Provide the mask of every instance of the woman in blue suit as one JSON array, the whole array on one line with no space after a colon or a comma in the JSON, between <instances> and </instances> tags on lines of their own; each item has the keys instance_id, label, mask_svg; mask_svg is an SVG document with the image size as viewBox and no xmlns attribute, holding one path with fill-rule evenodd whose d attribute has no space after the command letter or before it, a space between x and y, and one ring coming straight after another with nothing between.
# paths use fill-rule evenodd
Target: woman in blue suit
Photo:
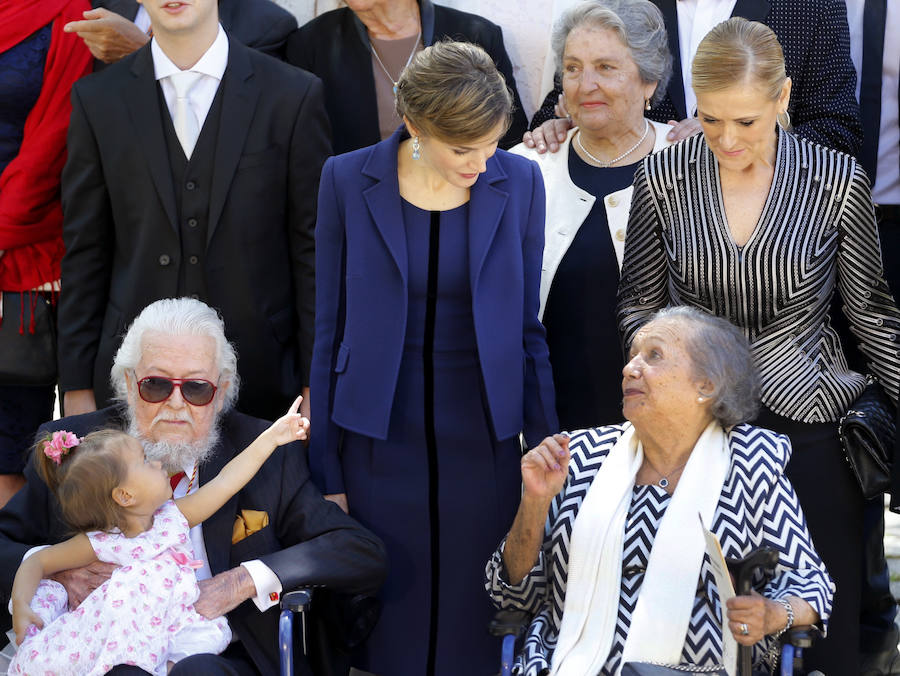
<instances>
[{"instance_id":1,"label":"woman in blue suit","mask_svg":"<svg viewBox=\"0 0 900 676\"><path fill-rule=\"evenodd\" d=\"M318 422L310 452L313 474L324 493L385 539L392 569L382 595L383 615L357 665L382 676L461 673L484 674L496 671L498 648L485 630L492 611L482 587L483 565L515 513L519 497L520 431L531 444L556 427L552 379L543 329L537 317L543 241L544 190L536 164L496 149L510 119L512 97L489 56L473 44L444 42L425 49L414 58L399 82L396 105L405 125L382 143L330 159L322 170L316 238L317 260L316 332L311 379L313 416Z\"/></svg>"}]
</instances>

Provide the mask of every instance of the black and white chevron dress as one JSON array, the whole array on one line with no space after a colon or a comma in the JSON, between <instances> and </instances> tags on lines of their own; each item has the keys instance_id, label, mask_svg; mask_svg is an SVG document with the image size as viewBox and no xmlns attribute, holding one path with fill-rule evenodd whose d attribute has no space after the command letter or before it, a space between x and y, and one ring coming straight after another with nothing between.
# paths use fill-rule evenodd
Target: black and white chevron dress
<instances>
[{"instance_id":1,"label":"black and white chevron dress","mask_svg":"<svg viewBox=\"0 0 900 676\"><path fill-rule=\"evenodd\" d=\"M834 588L810 540L797 499L783 472L791 451L786 437L744 423L733 428L727 435L733 462L721 493L712 528L720 540L725 557L741 557L766 544L780 551L780 561L772 578L755 580L754 589L770 598L796 596L809 602L827 625ZM497 607L524 609L533 615L518 662L519 674L536 676L549 667L557 641L565 601L569 544L573 524L592 480L623 431L622 425L588 429L573 436L569 445L572 453L567 484L551 505L544 540L537 563L518 586L508 585L502 559L504 540L486 566L486 587ZM625 527L619 609L613 645L601 675L613 674L618 666L655 534L669 502L669 495L655 486L637 486L634 492ZM720 664L722 656L721 607L708 559L703 560L693 612L685 640L681 663L699 666Z\"/></svg>"},{"instance_id":2,"label":"black and white chevron dress","mask_svg":"<svg viewBox=\"0 0 900 676\"><path fill-rule=\"evenodd\" d=\"M865 387L865 377L848 369L837 333L831 326L829 311L834 290L840 291L844 311L870 368L895 402L900 388L900 316L884 278L873 205L867 179L853 157L779 131L774 179L757 227L745 245L735 245L726 222L716 161L702 134L646 157L636 174L620 283L617 311L619 326L626 344L655 311L670 305L690 305L730 320L745 332L760 372L762 404L780 416L807 423L836 421Z\"/></svg>"}]
</instances>

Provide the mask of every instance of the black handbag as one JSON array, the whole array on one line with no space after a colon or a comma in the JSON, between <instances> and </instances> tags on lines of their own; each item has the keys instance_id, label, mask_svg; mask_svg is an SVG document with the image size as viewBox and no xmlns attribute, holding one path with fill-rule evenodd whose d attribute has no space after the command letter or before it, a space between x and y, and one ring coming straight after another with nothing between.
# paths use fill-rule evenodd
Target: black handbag
<instances>
[{"instance_id":1,"label":"black handbag","mask_svg":"<svg viewBox=\"0 0 900 676\"><path fill-rule=\"evenodd\" d=\"M55 308L51 305L50 293L28 291L23 293L15 292L2 292L2 322L0 326L0 385L54 385L57 379L56 333ZM32 312L34 324L31 332Z\"/></svg>"},{"instance_id":2,"label":"black handbag","mask_svg":"<svg viewBox=\"0 0 900 676\"><path fill-rule=\"evenodd\" d=\"M895 408L878 381L870 378L866 388L840 420L839 425L839 436L847 459L867 500L889 491L892 459L896 431Z\"/></svg>"}]
</instances>

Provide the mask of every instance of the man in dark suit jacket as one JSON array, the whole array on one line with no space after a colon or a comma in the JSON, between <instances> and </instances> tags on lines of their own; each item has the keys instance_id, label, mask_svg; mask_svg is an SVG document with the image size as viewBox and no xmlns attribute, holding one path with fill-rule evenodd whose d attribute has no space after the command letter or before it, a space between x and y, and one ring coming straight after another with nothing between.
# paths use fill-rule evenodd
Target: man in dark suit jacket
<instances>
[{"instance_id":1,"label":"man in dark suit jacket","mask_svg":"<svg viewBox=\"0 0 900 676\"><path fill-rule=\"evenodd\" d=\"M59 314L60 382L67 414L86 412L109 402L108 372L122 331L146 304L163 297L195 296L218 308L224 316L229 337L241 351L243 384L239 409L267 419L281 414L308 380L314 313L314 230L317 187L322 164L331 151L321 84L317 78L228 39L218 23L216 0L199 0L172 8L145 3L155 28L152 43L99 73L83 78L72 90L73 107L62 187L65 246ZM184 101L199 133L189 154L174 124L180 105L173 82L189 68L198 79Z\"/></svg>"},{"instance_id":2,"label":"man in dark suit jacket","mask_svg":"<svg viewBox=\"0 0 900 676\"><path fill-rule=\"evenodd\" d=\"M137 0L93 0L92 5L93 9L86 13L83 21L70 22L65 28L66 32L77 32L85 41L96 60L95 69L102 68L103 64L112 63L135 51L148 42L150 38L146 30L137 25L140 6ZM279 58L284 59L284 48L288 35L297 28L296 17L270 0L219 0L219 19L226 31L245 45Z\"/></svg>"},{"instance_id":3,"label":"man in dark suit jacket","mask_svg":"<svg viewBox=\"0 0 900 676\"><path fill-rule=\"evenodd\" d=\"M233 666L240 673L277 674L277 601L280 594L302 585L322 585L349 593L375 593L385 575L386 563L382 543L332 503L324 500L311 481L302 444L294 443L277 449L254 478L214 515L190 531L196 557L206 561L212 578L202 580L197 610L208 616L226 615L239 644L231 646L222 656L198 655L178 663L172 674L212 674ZM41 434L64 429L80 436L110 426L129 429L142 441L148 458L159 459L170 472L187 469L174 491L180 497L215 477L222 467L269 426L267 422L230 410L238 383L235 373L236 355L225 339L223 323L211 308L194 299L165 299L148 306L130 328L116 357L113 376L118 394L128 404L44 424ZM0 512L0 593L8 600L15 572L29 547L62 541L71 535L62 517L56 499L30 463L26 469L27 484ZM213 401L202 406L187 402L179 385L162 402L150 403L144 400L137 383L147 376L205 379L218 384ZM66 586L72 608L110 575L112 564L95 564L91 570L68 571L57 579ZM268 515L269 525L242 538L235 527L236 521L250 509Z\"/></svg>"},{"instance_id":4,"label":"man in dark suit jacket","mask_svg":"<svg viewBox=\"0 0 900 676\"><path fill-rule=\"evenodd\" d=\"M325 83L326 104L333 131L334 150L336 154L352 151L381 141L369 38L366 27L348 6L318 16L297 30L287 41L287 61L318 76ZM422 44L427 46L444 39L468 41L479 45L489 54L504 77L514 97L513 119L510 128L499 144L503 149L519 143L527 127L527 121L516 86L512 65L505 49L500 27L477 15L442 6L427 0L417 0Z\"/></svg>"},{"instance_id":5,"label":"man in dark suit jacket","mask_svg":"<svg viewBox=\"0 0 900 676\"><path fill-rule=\"evenodd\" d=\"M849 34L844 0L737 0L731 15L765 23L774 31L783 48L787 75L793 80L789 111L795 133L812 141L855 155L861 147L862 132L855 92L856 77L849 50ZM695 111L686 110L676 0L651 0L662 10L673 60L673 72L664 99L647 112L647 118L660 122L680 121L695 117ZM553 109L561 92L559 86L547 96L532 120L532 129L554 116ZM551 140L549 149L556 150Z\"/></svg>"}]
</instances>

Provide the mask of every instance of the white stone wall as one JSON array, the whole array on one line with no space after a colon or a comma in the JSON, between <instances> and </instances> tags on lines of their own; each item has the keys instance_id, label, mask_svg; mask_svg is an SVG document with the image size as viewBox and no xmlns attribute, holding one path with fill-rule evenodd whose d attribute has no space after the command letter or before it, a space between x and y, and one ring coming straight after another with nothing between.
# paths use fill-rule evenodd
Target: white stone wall
<instances>
[{"instance_id":1,"label":"white stone wall","mask_svg":"<svg viewBox=\"0 0 900 676\"><path fill-rule=\"evenodd\" d=\"M514 73L526 113L530 118L548 90L552 81L552 61L549 57L549 38L554 17L568 5L572 4L577 0L440 0L439 4L479 14L501 26L504 36L504 41L514 67ZM301 25L315 16L341 5L340 0L275 0L281 5L293 12Z\"/></svg>"}]
</instances>

